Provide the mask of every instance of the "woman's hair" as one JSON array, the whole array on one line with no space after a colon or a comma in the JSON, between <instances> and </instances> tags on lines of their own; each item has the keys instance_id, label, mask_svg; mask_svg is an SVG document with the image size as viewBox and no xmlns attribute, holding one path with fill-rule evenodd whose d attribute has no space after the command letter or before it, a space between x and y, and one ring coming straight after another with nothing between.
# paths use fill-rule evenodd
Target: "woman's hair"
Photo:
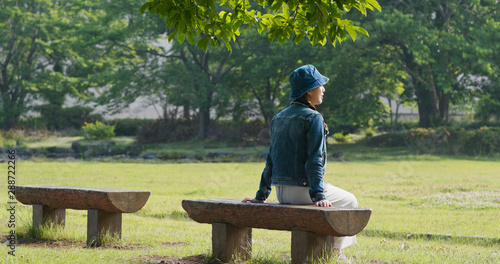
<instances>
[{"instance_id":1,"label":"woman's hair","mask_svg":"<svg viewBox=\"0 0 500 264\"><path fill-rule=\"evenodd\" d=\"M300 97L295 100L301 102L305 104L310 108L313 110L317 111L316 107L313 105L311 103L308 99L307 93L305 93Z\"/></svg>"},{"instance_id":2,"label":"woman's hair","mask_svg":"<svg viewBox=\"0 0 500 264\"><path fill-rule=\"evenodd\" d=\"M311 104L311 103L308 99L307 93L304 93L302 96L296 99L295 100L303 103L309 107L309 108L318 112L315 106ZM328 126L325 121L324 124L324 126L328 135Z\"/></svg>"}]
</instances>

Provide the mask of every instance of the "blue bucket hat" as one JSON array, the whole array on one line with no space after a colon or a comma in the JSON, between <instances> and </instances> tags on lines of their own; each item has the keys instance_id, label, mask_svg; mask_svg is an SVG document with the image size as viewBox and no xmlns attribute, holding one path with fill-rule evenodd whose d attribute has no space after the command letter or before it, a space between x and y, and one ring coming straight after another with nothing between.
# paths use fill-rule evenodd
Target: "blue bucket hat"
<instances>
[{"instance_id":1,"label":"blue bucket hat","mask_svg":"<svg viewBox=\"0 0 500 264\"><path fill-rule=\"evenodd\" d=\"M290 99L300 98L302 96L308 91L316 88L325 84L330 80L326 77L320 74L317 70L314 65L305 65L298 68L290 74L289 79L291 87Z\"/></svg>"}]
</instances>

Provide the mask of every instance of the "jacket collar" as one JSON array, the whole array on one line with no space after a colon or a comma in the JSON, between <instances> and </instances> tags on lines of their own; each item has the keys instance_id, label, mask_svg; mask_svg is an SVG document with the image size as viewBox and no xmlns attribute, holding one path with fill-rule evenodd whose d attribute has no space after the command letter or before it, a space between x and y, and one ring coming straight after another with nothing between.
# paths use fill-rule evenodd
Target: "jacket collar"
<instances>
[{"instance_id":1,"label":"jacket collar","mask_svg":"<svg viewBox=\"0 0 500 264\"><path fill-rule=\"evenodd\" d=\"M310 107L306 104L298 100L295 100L290 103L290 105L292 105L297 104L302 106L307 107L309 108Z\"/></svg>"}]
</instances>

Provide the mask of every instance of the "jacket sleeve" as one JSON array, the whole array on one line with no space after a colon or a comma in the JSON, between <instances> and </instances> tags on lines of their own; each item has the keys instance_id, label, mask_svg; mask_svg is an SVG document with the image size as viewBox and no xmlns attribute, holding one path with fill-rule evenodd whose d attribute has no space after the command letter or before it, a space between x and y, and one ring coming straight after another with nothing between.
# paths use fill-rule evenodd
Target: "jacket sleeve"
<instances>
[{"instance_id":1,"label":"jacket sleeve","mask_svg":"<svg viewBox=\"0 0 500 264\"><path fill-rule=\"evenodd\" d=\"M310 126L306 136L307 144L306 148L307 154L307 159L305 164L305 168L310 186L309 194L313 202L321 201L326 199L324 192L323 182L323 178L325 170L325 158L324 148L326 143L325 140L325 134L324 121L322 115L316 114L310 119Z\"/></svg>"},{"instance_id":2,"label":"jacket sleeve","mask_svg":"<svg viewBox=\"0 0 500 264\"><path fill-rule=\"evenodd\" d=\"M267 155L266 161L266 165L262 173L259 188L259 190L257 191L255 199L261 201L265 201L269 196L271 192L271 185L272 167L271 150L271 146L269 152Z\"/></svg>"}]
</instances>

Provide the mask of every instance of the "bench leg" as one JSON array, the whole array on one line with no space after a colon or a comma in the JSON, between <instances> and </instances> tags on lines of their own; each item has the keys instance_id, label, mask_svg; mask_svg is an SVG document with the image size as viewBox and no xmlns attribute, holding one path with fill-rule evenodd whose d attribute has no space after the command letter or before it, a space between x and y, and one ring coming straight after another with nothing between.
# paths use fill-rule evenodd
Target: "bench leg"
<instances>
[{"instance_id":1,"label":"bench leg","mask_svg":"<svg viewBox=\"0 0 500 264\"><path fill-rule=\"evenodd\" d=\"M317 260L323 257L327 257L331 256L333 252L334 240L333 236L324 235L320 235L312 232L304 231L292 231L291 256L292 260L292 264L313 263Z\"/></svg>"},{"instance_id":2,"label":"bench leg","mask_svg":"<svg viewBox=\"0 0 500 264\"><path fill-rule=\"evenodd\" d=\"M103 242L103 236L108 235L115 237L121 238L122 222L122 213L111 213L96 209L89 209L87 219L87 247L94 247L101 246Z\"/></svg>"},{"instance_id":3,"label":"bench leg","mask_svg":"<svg viewBox=\"0 0 500 264\"><path fill-rule=\"evenodd\" d=\"M213 255L217 258L224 262L228 262L234 257L238 257L244 260L251 258L252 240L252 228L242 228L234 226L230 224L222 223L212 223L212 247Z\"/></svg>"},{"instance_id":4,"label":"bench leg","mask_svg":"<svg viewBox=\"0 0 500 264\"><path fill-rule=\"evenodd\" d=\"M64 227L65 225L65 221L66 209L60 209L52 208L48 206L39 204L33 204L33 229L37 229L41 226L47 224L51 224L58 225Z\"/></svg>"}]
</instances>

